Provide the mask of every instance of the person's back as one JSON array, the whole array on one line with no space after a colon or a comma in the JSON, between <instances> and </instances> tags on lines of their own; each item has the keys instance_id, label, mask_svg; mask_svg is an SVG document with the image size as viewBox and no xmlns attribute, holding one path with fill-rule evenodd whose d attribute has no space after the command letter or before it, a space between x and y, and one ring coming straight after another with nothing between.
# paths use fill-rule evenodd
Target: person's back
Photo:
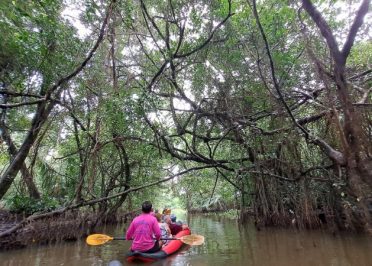
<instances>
[{"instance_id":1,"label":"person's back","mask_svg":"<svg viewBox=\"0 0 372 266\"><path fill-rule=\"evenodd\" d=\"M156 219L153 215L150 214L152 206L150 202L144 202L142 205L142 209L143 213L135 218L130 225L127 231L126 235L126 239L133 239L131 248L134 252L134 250L144 252L155 252L160 249L158 241L154 241L153 234L157 240L159 240L161 236L160 228Z\"/></svg>"},{"instance_id":2,"label":"person's back","mask_svg":"<svg viewBox=\"0 0 372 266\"><path fill-rule=\"evenodd\" d=\"M180 225L175 223L172 223L172 221L169 215L165 217L165 221L168 225L170 229L172 235L175 235L181 231L187 228L189 227L187 226L189 225L185 224Z\"/></svg>"}]
</instances>

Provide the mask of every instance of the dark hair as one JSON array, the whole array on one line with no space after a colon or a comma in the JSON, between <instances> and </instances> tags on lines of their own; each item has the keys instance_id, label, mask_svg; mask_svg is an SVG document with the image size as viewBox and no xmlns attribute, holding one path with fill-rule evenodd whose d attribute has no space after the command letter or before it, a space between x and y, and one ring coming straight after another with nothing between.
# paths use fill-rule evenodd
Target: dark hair
<instances>
[{"instance_id":1,"label":"dark hair","mask_svg":"<svg viewBox=\"0 0 372 266\"><path fill-rule=\"evenodd\" d=\"M152 209L152 203L150 201L146 201L142 203L142 211L145 213L150 213Z\"/></svg>"}]
</instances>

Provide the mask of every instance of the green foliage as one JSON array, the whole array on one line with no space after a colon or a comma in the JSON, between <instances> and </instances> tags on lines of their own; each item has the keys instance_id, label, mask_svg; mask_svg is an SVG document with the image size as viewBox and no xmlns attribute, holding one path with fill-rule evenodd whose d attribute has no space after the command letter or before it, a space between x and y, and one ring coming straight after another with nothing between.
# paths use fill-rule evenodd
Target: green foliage
<instances>
[{"instance_id":1,"label":"green foliage","mask_svg":"<svg viewBox=\"0 0 372 266\"><path fill-rule=\"evenodd\" d=\"M32 172L35 183L45 198L39 202L13 191L6 205L14 211L31 213L56 207L53 197L72 203L80 187L83 200L91 200L121 192L126 188L145 185L185 169L207 165L218 167L219 173L213 168L196 171L157 186L131 193L128 207L135 208L146 198L163 207L203 208L215 204L222 204L230 208L243 198L246 205L253 203L250 192L255 190L258 170L272 175L262 176L263 183L268 184L268 197L277 195L273 209L289 206L303 195L301 186L279 182L276 177L291 179L307 173L309 178L326 175L321 168L330 162L320 149L296 130L273 85L271 64L249 1L233 1L232 10L235 14L215 32L210 43L189 57L172 57L177 48L179 55L183 55L198 47L207 40L213 29L228 13L229 1L144 1L151 18L145 18L138 1L116 1L108 23L104 39L92 58L81 73L62 88L61 98L55 94L51 96L58 104L49 118L25 162ZM8 97L6 103L22 103L29 100L42 99L46 89L79 65L95 42L104 15L105 5L98 1L71 1L81 7L80 22L93 32L84 41L80 39L74 26L60 16L66 2L55 0L43 1L0 1L0 86L15 93L30 93L38 97ZM305 39L299 23L297 2L267 0L257 2L258 13L268 42L279 87L296 120L321 113L339 105L337 101L330 104L335 88L330 74L327 93L321 92L318 99L311 92L325 86L306 51L311 48L321 65L328 71L332 68L329 52L321 35L305 13L301 13L309 33L309 40ZM20 147L30 127L37 105L27 105L2 112L16 147ZM350 76L371 67L371 42L357 39L348 61L347 71ZM333 118L326 117L305 125L316 137L321 138L338 150L343 150ZM342 39L345 21L336 21L333 1L317 1L336 35ZM313 198L325 197L327 187L312 181L311 189ZM6 146L1 144L0 167L6 167L9 162ZM247 194L242 198L240 189L243 184ZM230 209L225 216L233 216L237 213ZM1 93L0 105L6 102ZM158 71L166 61L163 73ZM181 26L186 27L180 37ZM169 37L169 48L164 42ZM113 72L113 59L117 65ZM117 79L114 87L114 72ZM108 206L114 205L115 198Z\"/></svg>"},{"instance_id":2,"label":"green foliage","mask_svg":"<svg viewBox=\"0 0 372 266\"><path fill-rule=\"evenodd\" d=\"M16 194L7 198L5 203L7 208L11 211L17 213L25 213L26 215L30 215L38 212L51 211L59 207L59 204L57 200L53 198L49 197L43 197L40 199L35 199L22 195Z\"/></svg>"},{"instance_id":3,"label":"green foliage","mask_svg":"<svg viewBox=\"0 0 372 266\"><path fill-rule=\"evenodd\" d=\"M360 68L370 67L372 64L372 41L370 40L368 41L362 42L354 46L348 59L348 63L352 66Z\"/></svg>"}]
</instances>

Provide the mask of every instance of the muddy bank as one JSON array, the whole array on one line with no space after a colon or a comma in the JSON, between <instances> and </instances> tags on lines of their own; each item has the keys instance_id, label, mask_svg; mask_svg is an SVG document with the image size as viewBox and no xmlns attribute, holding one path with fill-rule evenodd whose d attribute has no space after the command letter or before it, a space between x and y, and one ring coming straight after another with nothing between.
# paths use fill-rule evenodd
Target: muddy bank
<instances>
[{"instance_id":1,"label":"muddy bank","mask_svg":"<svg viewBox=\"0 0 372 266\"><path fill-rule=\"evenodd\" d=\"M64 241L73 241L87 236L92 233L98 232L100 227L104 224L109 224L124 223L133 218L137 214L134 212L126 213L115 217L115 219L103 220L97 214L85 213L80 213L76 211L70 211L59 215L33 221L29 221L20 228L10 234L0 237L0 250L4 250L22 248L31 245L39 245ZM23 222L27 217L21 214L14 214L4 210L0 210L0 235L10 229Z\"/></svg>"}]
</instances>

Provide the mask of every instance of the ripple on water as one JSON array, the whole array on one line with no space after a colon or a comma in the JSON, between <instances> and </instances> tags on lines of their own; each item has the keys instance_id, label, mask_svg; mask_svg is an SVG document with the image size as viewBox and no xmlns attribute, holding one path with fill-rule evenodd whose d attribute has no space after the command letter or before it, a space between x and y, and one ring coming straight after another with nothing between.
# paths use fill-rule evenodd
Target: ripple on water
<instances>
[{"instance_id":1,"label":"ripple on water","mask_svg":"<svg viewBox=\"0 0 372 266\"><path fill-rule=\"evenodd\" d=\"M213 217L196 216L189 216L188 222L194 234L205 235L205 244L201 246L184 246L181 251L163 260L150 264L130 264L134 265L169 266L220 266L248 265L257 266L288 266L297 265L312 266L316 265L365 266L372 266L372 238L364 236L349 234L334 236L326 232L318 231L300 231L271 228L264 229L258 232L252 225L240 226L234 221ZM30 266L53 265L100 266L107 265L109 261L116 259L122 261L124 265L128 265L125 261L125 252L130 248L130 241L113 241L104 245L95 247L87 246L84 241L73 242L42 246L4 252L0 252L0 266ZM122 236L127 226L106 227L102 232L111 235ZM185 221L185 217L180 217Z\"/></svg>"}]
</instances>

